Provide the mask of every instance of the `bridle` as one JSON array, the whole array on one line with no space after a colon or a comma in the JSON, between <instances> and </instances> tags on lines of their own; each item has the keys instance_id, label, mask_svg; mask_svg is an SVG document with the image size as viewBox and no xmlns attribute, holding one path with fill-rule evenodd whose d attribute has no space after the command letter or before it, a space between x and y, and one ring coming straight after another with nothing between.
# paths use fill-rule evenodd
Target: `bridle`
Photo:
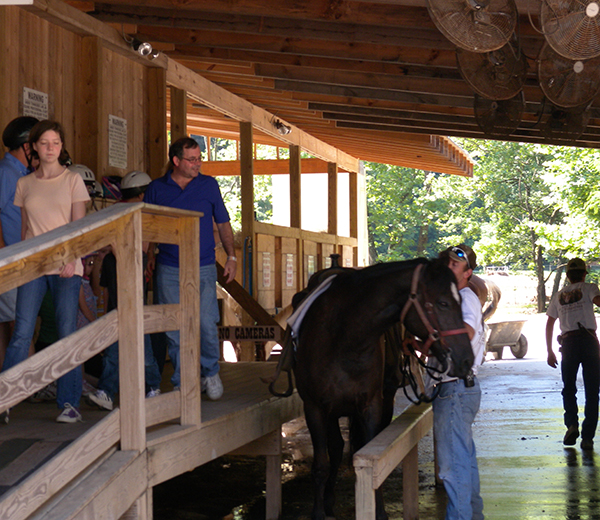
<instances>
[{"instance_id":1,"label":"bridle","mask_svg":"<svg viewBox=\"0 0 600 520\"><path fill-rule=\"evenodd\" d=\"M418 299L418 286L422 269L425 264L419 264L414 271L411 284L411 288L409 297L401 313L400 321L404 326L404 320L411 307L414 306L423 324L426 328L428 332L428 336L425 342L419 341L412 335L404 340L403 346L406 351L409 343L414 350L418 350L427 356L430 348L433 343L439 341L444 349L448 350L445 342L443 338L450 336L462 334L468 334L466 327L455 329L440 331L439 322L433 308L433 304L430 301L425 303L426 312ZM432 320L437 327L437 329L431 324Z\"/></svg>"}]
</instances>

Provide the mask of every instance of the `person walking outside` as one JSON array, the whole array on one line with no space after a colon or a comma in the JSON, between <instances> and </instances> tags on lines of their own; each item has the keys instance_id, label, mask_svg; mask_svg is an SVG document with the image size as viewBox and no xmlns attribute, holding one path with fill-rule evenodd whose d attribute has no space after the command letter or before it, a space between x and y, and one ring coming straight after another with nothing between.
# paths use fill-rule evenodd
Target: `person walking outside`
<instances>
[{"instance_id":1,"label":"person walking outside","mask_svg":"<svg viewBox=\"0 0 600 520\"><path fill-rule=\"evenodd\" d=\"M552 348L554 325L558 318L561 332L558 338L561 355L561 372L563 384L562 392L564 412L564 423L567 429L562 443L567 446L574 446L580 434L577 398L577 375L580 365L582 368L585 396L584 418L581 430L581 449L586 450L593 450L593 441L598 421L600 378L600 348L596 332L596 320L594 314L594 304L600 307L600 290L596 284L584 282L588 272L586 264L581 258L573 258L567 263L566 276L570 283L553 296L547 311L546 342L548 355L547 364L555 369L558 365L557 357Z\"/></svg>"}]
</instances>

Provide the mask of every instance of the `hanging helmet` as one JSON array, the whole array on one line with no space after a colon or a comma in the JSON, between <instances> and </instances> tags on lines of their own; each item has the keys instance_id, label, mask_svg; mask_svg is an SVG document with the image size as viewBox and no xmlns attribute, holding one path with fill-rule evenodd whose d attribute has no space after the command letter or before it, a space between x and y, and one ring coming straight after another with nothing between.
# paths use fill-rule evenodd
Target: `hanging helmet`
<instances>
[{"instance_id":1,"label":"hanging helmet","mask_svg":"<svg viewBox=\"0 0 600 520\"><path fill-rule=\"evenodd\" d=\"M148 174L140 171L131 171L123 177L120 187L123 199L129 199L144 193L147 187L152 180Z\"/></svg>"},{"instance_id":2,"label":"hanging helmet","mask_svg":"<svg viewBox=\"0 0 600 520\"><path fill-rule=\"evenodd\" d=\"M91 196L97 195L96 190L96 179L94 174L87 166L79 164L69 166L69 170L80 175L82 178L87 188L88 192Z\"/></svg>"},{"instance_id":3,"label":"hanging helmet","mask_svg":"<svg viewBox=\"0 0 600 520\"><path fill-rule=\"evenodd\" d=\"M152 181L149 175L143 172L139 171L132 171L126 174L121 182L121 189L140 188L147 186Z\"/></svg>"},{"instance_id":4,"label":"hanging helmet","mask_svg":"<svg viewBox=\"0 0 600 520\"><path fill-rule=\"evenodd\" d=\"M30 131L39 121L37 118L29 116L21 116L12 120L5 128L2 135L3 144L11 151L17 150L28 141Z\"/></svg>"}]
</instances>

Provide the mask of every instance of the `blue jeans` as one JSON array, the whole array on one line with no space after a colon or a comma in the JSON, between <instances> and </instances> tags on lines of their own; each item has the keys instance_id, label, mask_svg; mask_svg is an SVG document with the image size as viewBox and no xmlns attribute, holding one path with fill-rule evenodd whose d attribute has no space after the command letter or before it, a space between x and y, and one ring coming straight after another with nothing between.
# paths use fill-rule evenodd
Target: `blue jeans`
<instances>
[{"instance_id":1,"label":"blue jeans","mask_svg":"<svg viewBox=\"0 0 600 520\"><path fill-rule=\"evenodd\" d=\"M18 287L15 326L13 334L7 349L2 371L7 370L27 358L31 342L34 334L36 322L43 298L48 290L51 292L54 304L58 337L62 339L76 331L77 326L78 302L81 284L81 277L76 275L69 278L62 278L58 275L46 275ZM82 390L82 369L78 366L57 380L57 406L62 409L68 403L74 407L79 407Z\"/></svg>"},{"instance_id":2,"label":"blue jeans","mask_svg":"<svg viewBox=\"0 0 600 520\"><path fill-rule=\"evenodd\" d=\"M443 481L448 498L445 520L482 520L484 516L475 446L472 435L472 424L479 409L481 397L481 392L478 380L475 377L475 385L469 388L465 387L463 380L442 383L438 397L433 401L434 423L434 431L437 459L439 466L439 477Z\"/></svg>"},{"instance_id":3,"label":"blue jeans","mask_svg":"<svg viewBox=\"0 0 600 520\"><path fill-rule=\"evenodd\" d=\"M201 373L201 377L209 377L218 373L219 367L220 349L217 324L220 321L216 290L217 276L216 265L200 266L200 293ZM179 268L157 263L157 291L159 304L174 304L179 303ZM174 373L171 380L175 387L180 386L179 331L170 331L166 333L167 337L168 352L174 368Z\"/></svg>"},{"instance_id":4,"label":"blue jeans","mask_svg":"<svg viewBox=\"0 0 600 520\"><path fill-rule=\"evenodd\" d=\"M599 406L600 372L600 356L598 342L595 337L585 332L580 334L570 335L564 339L560 350L562 355L561 364L561 372L563 383L562 393L564 410L564 423L567 428L573 425L578 426L577 381L577 373L581 364L584 384L585 398L584 418L581 433L582 439L593 440L598 422Z\"/></svg>"},{"instance_id":5,"label":"blue jeans","mask_svg":"<svg viewBox=\"0 0 600 520\"><path fill-rule=\"evenodd\" d=\"M115 342L105 349L102 359L102 372L98 384L98 389L103 390L113 400L119 389L119 365L118 342ZM153 353L150 335L144 335L144 350L146 391L159 389L161 381L161 375L159 371L158 365Z\"/></svg>"}]
</instances>

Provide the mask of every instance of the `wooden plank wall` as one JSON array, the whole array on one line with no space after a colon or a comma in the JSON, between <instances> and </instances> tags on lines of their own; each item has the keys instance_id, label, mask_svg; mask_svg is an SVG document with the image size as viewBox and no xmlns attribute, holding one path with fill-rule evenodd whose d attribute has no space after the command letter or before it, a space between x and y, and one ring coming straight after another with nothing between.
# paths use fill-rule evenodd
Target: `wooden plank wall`
<instances>
[{"instance_id":1,"label":"wooden plank wall","mask_svg":"<svg viewBox=\"0 0 600 520\"><path fill-rule=\"evenodd\" d=\"M65 144L75 163L85 164L94 171L99 181L103 175L122 175L135 169L149 172L154 177L159 175L166 160L166 90L164 73L158 74L150 67L107 48L99 38L79 35L67 29L52 23L16 6L0 6L0 69L3 73L0 85L0 131L11 120L23 113L23 86L49 94L49 118L59 120L65 128ZM109 167L108 148L108 114L114 115L127 120L127 168ZM155 149L148 148L150 141Z\"/></svg>"}]
</instances>

